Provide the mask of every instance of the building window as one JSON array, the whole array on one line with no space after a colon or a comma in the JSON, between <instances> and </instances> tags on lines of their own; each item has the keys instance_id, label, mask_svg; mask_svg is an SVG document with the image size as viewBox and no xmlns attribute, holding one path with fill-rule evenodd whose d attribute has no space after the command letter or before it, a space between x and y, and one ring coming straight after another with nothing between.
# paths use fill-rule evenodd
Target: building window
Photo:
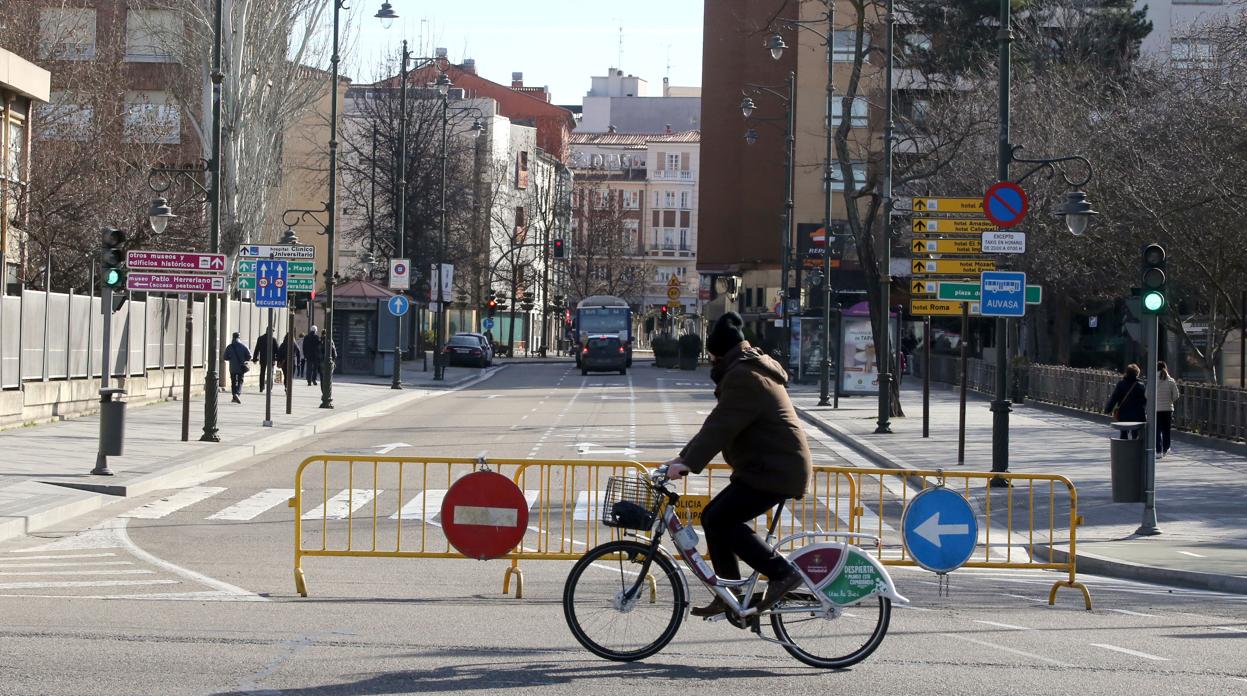
<instances>
[{"instance_id":1,"label":"building window","mask_svg":"<svg viewBox=\"0 0 1247 696\"><path fill-rule=\"evenodd\" d=\"M517 153L516 168L516 187L520 189L526 189L528 185L529 179L528 151L521 151Z\"/></svg>"},{"instance_id":2,"label":"building window","mask_svg":"<svg viewBox=\"0 0 1247 696\"><path fill-rule=\"evenodd\" d=\"M1206 68L1211 67L1214 63L1214 51L1212 42L1186 39L1176 39L1171 42L1171 61L1172 67L1179 69Z\"/></svg>"},{"instance_id":3,"label":"building window","mask_svg":"<svg viewBox=\"0 0 1247 696\"><path fill-rule=\"evenodd\" d=\"M95 57L96 34L96 10L87 8L47 8L40 11L40 53L43 58L58 60L87 60Z\"/></svg>"},{"instance_id":4,"label":"building window","mask_svg":"<svg viewBox=\"0 0 1247 696\"><path fill-rule=\"evenodd\" d=\"M675 250L675 229L666 226L663 230L663 250Z\"/></svg>"},{"instance_id":5,"label":"building window","mask_svg":"<svg viewBox=\"0 0 1247 696\"><path fill-rule=\"evenodd\" d=\"M140 10L130 9L126 16L126 60L133 62L173 62L168 49L180 36L182 28L180 17L170 10Z\"/></svg>"},{"instance_id":6,"label":"building window","mask_svg":"<svg viewBox=\"0 0 1247 696\"><path fill-rule=\"evenodd\" d=\"M854 128L863 128L868 126L869 112L869 104L867 99L863 97L855 97L850 103L850 126ZM839 128L842 118L843 110L843 96L834 96L831 105L832 110L830 128Z\"/></svg>"},{"instance_id":7,"label":"building window","mask_svg":"<svg viewBox=\"0 0 1247 696\"><path fill-rule=\"evenodd\" d=\"M25 181L23 166L25 159L26 145L24 124L15 120L9 120L7 125L8 131L8 151L5 160L5 168L4 173L9 179L17 181ZM3 112L0 112L0 117L3 117Z\"/></svg>"},{"instance_id":8,"label":"building window","mask_svg":"<svg viewBox=\"0 0 1247 696\"><path fill-rule=\"evenodd\" d=\"M679 208L684 209L688 209L689 205L690 193L687 191L682 191L679 195Z\"/></svg>"},{"instance_id":9,"label":"building window","mask_svg":"<svg viewBox=\"0 0 1247 696\"><path fill-rule=\"evenodd\" d=\"M745 288L745 292L743 298L744 302L744 306L746 309L754 307L753 296L753 288Z\"/></svg>"},{"instance_id":10,"label":"building window","mask_svg":"<svg viewBox=\"0 0 1247 696\"><path fill-rule=\"evenodd\" d=\"M842 30L834 32L833 51L833 59L837 62L852 62L855 57L857 34L856 30ZM869 34L862 34L862 53L867 54L870 45ZM869 62L866 55L863 55L863 62Z\"/></svg>"},{"instance_id":11,"label":"building window","mask_svg":"<svg viewBox=\"0 0 1247 696\"><path fill-rule=\"evenodd\" d=\"M124 137L126 141L163 144L180 144L181 124L180 109L164 91L128 91L125 96L126 110L124 122Z\"/></svg>"},{"instance_id":12,"label":"building window","mask_svg":"<svg viewBox=\"0 0 1247 696\"><path fill-rule=\"evenodd\" d=\"M851 164L854 180L854 186L859 190L865 185L867 169L865 163L859 162ZM841 166L837 165L832 167L832 191L843 191L845 187L843 172Z\"/></svg>"},{"instance_id":13,"label":"building window","mask_svg":"<svg viewBox=\"0 0 1247 696\"><path fill-rule=\"evenodd\" d=\"M683 228L679 230L679 250L684 251L689 251L688 240L688 234L689 230Z\"/></svg>"},{"instance_id":14,"label":"building window","mask_svg":"<svg viewBox=\"0 0 1247 696\"><path fill-rule=\"evenodd\" d=\"M643 244L643 240L639 233L639 221L635 220L623 220L623 227L626 236L630 244L634 242L640 248Z\"/></svg>"},{"instance_id":15,"label":"building window","mask_svg":"<svg viewBox=\"0 0 1247 696\"><path fill-rule=\"evenodd\" d=\"M761 306L765 307L766 301L763 288L758 286L755 290L756 305L749 305L752 306Z\"/></svg>"},{"instance_id":16,"label":"building window","mask_svg":"<svg viewBox=\"0 0 1247 696\"><path fill-rule=\"evenodd\" d=\"M639 209L640 205L640 192L635 190L624 192L624 207L627 209Z\"/></svg>"},{"instance_id":17,"label":"building window","mask_svg":"<svg viewBox=\"0 0 1247 696\"><path fill-rule=\"evenodd\" d=\"M660 196L660 192L655 190L654 196L653 208L661 208Z\"/></svg>"},{"instance_id":18,"label":"building window","mask_svg":"<svg viewBox=\"0 0 1247 696\"><path fill-rule=\"evenodd\" d=\"M672 172L680 171L681 167L681 155L678 153L668 153L664 156L666 157L666 164L665 169Z\"/></svg>"},{"instance_id":19,"label":"building window","mask_svg":"<svg viewBox=\"0 0 1247 696\"><path fill-rule=\"evenodd\" d=\"M520 205L515 208L515 222L513 236L513 240L515 244L521 244L525 241L526 235L526 209Z\"/></svg>"},{"instance_id":20,"label":"building window","mask_svg":"<svg viewBox=\"0 0 1247 696\"><path fill-rule=\"evenodd\" d=\"M50 102L40 106L36 120L37 138L52 140L86 140L91 136L93 111L91 106L74 102L72 97L64 92L53 92L50 96Z\"/></svg>"},{"instance_id":21,"label":"building window","mask_svg":"<svg viewBox=\"0 0 1247 696\"><path fill-rule=\"evenodd\" d=\"M664 203L663 208L676 208L676 196L674 191L665 191L663 201Z\"/></svg>"}]
</instances>

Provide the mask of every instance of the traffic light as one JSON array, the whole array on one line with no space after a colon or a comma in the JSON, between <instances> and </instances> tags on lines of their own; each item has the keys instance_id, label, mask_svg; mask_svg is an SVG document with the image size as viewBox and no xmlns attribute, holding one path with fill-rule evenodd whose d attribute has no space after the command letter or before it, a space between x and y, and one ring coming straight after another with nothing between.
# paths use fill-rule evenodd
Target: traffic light
<instances>
[{"instance_id":1,"label":"traffic light","mask_svg":"<svg viewBox=\"0 0 1247 696\"><path fill-rule=\"evenodd\" d=\"M660 317L664 320L668 318L669 309L667 305L662 305L660 308Z\"/></svg>"},{"instance_id":2,"label":"traffic light","mask_svg":"<svg viewBox=\"0 0 1247 696\"><path fill-rule=\"evenodd\" d=\"M490 290L486 297L486 305L488 316L492 317L495 316L497 308L496 291Z\"/></svg>"},{"instance_id":3,"label":"traffic light","mask_svg":"<svg viewBox=\"0 0 1247 696\"><path fill-rule=\"evenodd\" d=\"M121 230L113 228L102 228L101 233L101 252L100 256L102 285L115 291L125 290L126 285L125 251L126 235Z\"/></svg>"},{"instance_id":4,"label":"traffic light","mask_svg":"<svg viewBox=\"0 0 1247 696\"><path fill-rule=\"evenodd\" d=\"M1167 277L1164 270L1166 261L1166 252L1159 244L1150 244L1143 249L1142 258L1141 284L1142 292L1140 303L1143 312L1149 314L1158 314L1163 312L1167 303L1166 292Z\"/></svg>"},{"instance_id":5,"label":"traffic light","mask_svg":"<svg viewBox=\"0 0 1247 696\"><path fill-rule=\"evenodd\" d=\"M565 247L563 239L552 239L553 258L561 259L565 257Z\"/></svg>"}]
</instances>

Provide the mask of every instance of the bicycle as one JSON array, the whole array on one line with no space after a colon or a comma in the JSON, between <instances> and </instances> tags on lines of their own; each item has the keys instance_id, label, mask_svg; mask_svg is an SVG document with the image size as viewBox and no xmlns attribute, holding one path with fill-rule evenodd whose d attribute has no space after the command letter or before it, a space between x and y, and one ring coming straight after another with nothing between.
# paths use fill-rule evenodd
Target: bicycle
<instances>
[{"instance_id":1,"label":"bicycle","mask_svg":"<svg viewBox=\"0 0 1247 696\"><path fill-rule=\"evenodd\" d=\"M702 584L727 604L729 611L706 620L728 622L739 629L748 629L765 641L777 643L796 659L814 667L839 669L854 665L869 656L884 639L889 623L892 602L906 603L882 565L848 540L877 538L870 535L844 532L802 531L775 541L775 531L785 503L776 505L765 541L775 549L797 539L832 538L842 539L802 545L786 557L802 576L803 584L763 613L756 610L763 593L755 593L760 573L743 580L721 580L696 550L698 537L691 525L684 525L675 507L680 497L669 485L665 466L645 476L609 478L604 499L602 520L607 526L651 534L650 538L619 539L594 547L578 560L566 580L563 597L564 618L577 641L596 656L615 661L636 661L656 654L674 638L688 611L690 593L687 578L661 543L664 532L669 532L681 557ZM761 617L768 616L775 639L761 635ZM845 610L864 606L863 615ZM744 588L743 600L731 590ZM629 637L636 627L640 638ZM850 650L835 647L843 641Z\"/></svg>"}]
</instances>

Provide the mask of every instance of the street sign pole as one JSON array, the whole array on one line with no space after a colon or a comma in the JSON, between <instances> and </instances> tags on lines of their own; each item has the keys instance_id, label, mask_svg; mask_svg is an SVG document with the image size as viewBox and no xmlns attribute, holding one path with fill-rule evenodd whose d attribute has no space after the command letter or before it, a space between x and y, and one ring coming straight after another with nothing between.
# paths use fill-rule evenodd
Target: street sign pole
<instances>
[{"instance_id":1,"label":"street sign pole","mask_svg":"<svg viewBox=\"0 0 1247 696\"><path fill-rule=\"evenodd\" d=\"M294 377L294 357L295 349L293 301L288 304L287 311L286 356L286 365L284 369L284 375L286 398L285 411L286 415L292 415L292 404Z\"/></svg>"},{"instance_id":2,"label":"street sign pole","mask_svg":"<svg viewBox=\"0 0 1247 696\"><path fill-rule=\"evenodd\" d=\"M270 307L267 311L267 330L263 344L263 349L257 357L264 361L263 350L268 350L268 367L265 382L265 419L262 424L263 427L272 427L272 397L273 377L276 365L276 357L272 349L273 341L273 332L274 310Z\"/></svg>"},{"instance_id":3,"label":"street sign pole","mask_svg":"<svg viewBox=\"0 0 1247 696\"><path fill-rule=\"evenodd\" d=\"M193 296L186 294L184 353L182 403L182 427L181 438L183 442L189 441L189 428L190 412L192 345L193 339Z\"/></svg>"},{"instance_id":4,"label":"street sign pole","mask_svg":"<svg viewBox=\"0 0 1247 696\"><path fill-rule=\"evenodd\" d=\"M1007 397L1008 369L1008 317L998 317L996 321L996 382L995 399L991 402L990 409L993 415L992 434L992 471L1000 473L1009 472L1009 426L1011 407ZM1000 68L998 80L998 116L999 134L998 141L997 182L1010 182L1009 170L1014 151L1010 136L1011 44L1014 35L1011 29L1011 6L1009 2L1000 2L999 56ZM1009 487L1008 481L1000 477L993 477L990 484L995 487Z\"/></svg>"},{"instance_id":5,"label":"street sign pole","mask_svg":"<svg viewBox=\"0 0 1247 696\"><path fill-rule=\"evenodd\" d=\"M106 402L111 399L109 388L110 383L111 353L112 287L106 282L101 287L101 310L103 317L102 323L101 380L100 397L102 410ZM101 429L95 467L90 473L94 475L113 476L112 472L108 465L107 456L104 452L104 419L101 412L100 424Z\"/></svg>"},{"instance_id":6,"label":"street sign pole","mask_svg":"<svg viewBox=\"0 0 1247 696\"><path fill-rule=\"evenodd\" d=\"M1156 449L1157 426L1156 419L1156 402L1159 352L1158 354L1159 314L1154 312L1143 312L1143 326L1146 356L1146 405L1144 435L1144 506L1141 525L1136 531L1137 535L1151 536L1160 534L1156 510Z\"/></svg>"},{"instance_id":7,"label":"street sign pole","mask_svg":"<svg viewBox=\"0 0 1247 696\"><path fill-rule=\"evenodd\" d=\"M924 357L922 369L923 375L923 423L922 438L929 438L930 412L930 380L931 348L931 318L928 314L924 319Z\"/></svg>"},{"instance_id":8,"label":"street sign pole","mask_svg":"<svg viewBox=\"0 0 1247 696\"><path fill-rule=\"evenodd\" d=\"M966 412L966 403L968 381L967 376L967 339L969 331L969 303L962 302L960 353L960 393L959 416L958 459L958 465L965 465Z\"/></svg>"}]
</instances>

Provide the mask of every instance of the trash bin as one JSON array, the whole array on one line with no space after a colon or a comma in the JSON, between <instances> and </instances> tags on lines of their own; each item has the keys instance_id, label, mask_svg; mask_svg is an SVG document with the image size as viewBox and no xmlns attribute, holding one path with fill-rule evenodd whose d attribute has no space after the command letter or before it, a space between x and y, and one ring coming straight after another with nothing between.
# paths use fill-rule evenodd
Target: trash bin
<instances>
[{"instance_id":1,"label":"trash bin","mask_svg":"<svg viewBox=\"0 0 1247 696\"><path fill-rule=\"evenodd\" d=\"M100 423L99 454L106 456L121 456L123 452L123 446L125 423L125 402L118 399L121 395L125 394L125 390L118 388L100 389L101 410Z\"/></svg>"},{"instance_id":2,"label":"trash bin","mask_svg":"<svg viewBox=\"0 0 1247 696\"><path fill-rule=\"evenodd\" d=\"M1144 459L1143 422L1113 422L1112 427L1120 433L1110 441L1112 500L1116 503L1129 503L1144 502Z\"/></svg>"}]
</instances>

